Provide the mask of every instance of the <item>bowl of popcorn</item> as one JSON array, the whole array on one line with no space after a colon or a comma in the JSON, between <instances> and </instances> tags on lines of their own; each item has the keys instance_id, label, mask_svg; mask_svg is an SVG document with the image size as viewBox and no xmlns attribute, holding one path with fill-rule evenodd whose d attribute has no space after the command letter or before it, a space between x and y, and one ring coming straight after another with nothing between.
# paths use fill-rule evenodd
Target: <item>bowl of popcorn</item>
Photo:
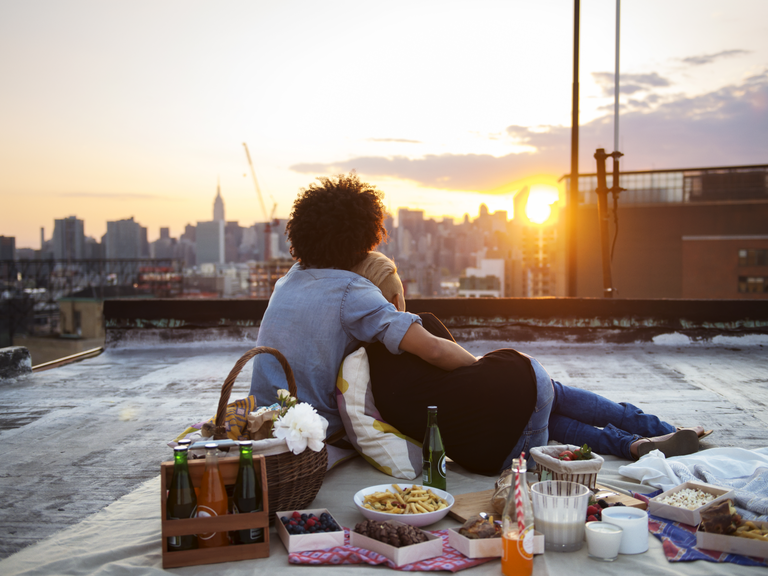
<instances>
[{"instance_id":1,"label":"bowl of popcorn","mask_svg":"<svg viewBox=\"0 0 768 576\"><path fill-rule=\"evenodd\" d=\"M454 503L454 498L448 492L434 488L426 487L416 484L386 484L368 487L359 491L354 495L354 503L366 519L381 521L395 520L408 525L420 527L432 524L445 517Z\"/></svg>"},{"instance_id":2,"label":"bowl of popcorn","mask_svg":"<svg viewBox=\"0 0 768 576\"><path fill-rule=\"evenodd\" d=\"M648 512L652 515L694 526L698 525L701 520L701 512L709 507L733 496L733 490L701 482L689 481L662 493L650 500Z\"/></svg>"}]
</instances>

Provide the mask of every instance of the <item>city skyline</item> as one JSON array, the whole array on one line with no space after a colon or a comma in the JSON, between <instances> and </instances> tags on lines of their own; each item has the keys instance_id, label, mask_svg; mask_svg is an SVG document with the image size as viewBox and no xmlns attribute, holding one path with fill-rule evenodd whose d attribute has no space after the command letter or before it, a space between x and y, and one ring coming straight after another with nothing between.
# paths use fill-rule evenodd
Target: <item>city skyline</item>
<instances>
[{"instance_id":1,"label":"city skyline","mask_svg":"<svg viewBox=\"0 0 768 576\"><path fill-rule=\"evenodd\" d=\"M562 0L531 3L390 2L386 6L345 2L233 2L223 6L194 2L108 4L88 1L4 3L0 10L0 71L5 79L0 108L2 171L0 175L0 235L16 237L18 247L37 247L41 225L50 233L53 220L74 214L90 223L86 234L100 238L108 222L134 217L149 229L152 241L166 225L177 238L186 225L209 218L211 193L219 177L231 219L246 223L264 221L241 143L247 141L267 206L277 203L276 216L285 220L297 191L319 176L354 170L383 191L390 212L407 205L435 218L475 213L478 204L512 213L512 193L531 183L555 184L569 169L573 3ZM727 6L715 1L625 1L622 6L620 150L623 170L765 163L768 126L768 4L757 0L736 0ZM581 6L581 172L594 172L594 148L612 148L612 122L615 1L597 0Z\"/></svg>"},{"instance_id":2,"label":"city skyline","mask_svg":"<svg viewBox=\"0 0 768 576\"><path fill-rule=\"evenodd\" d=\"M84 237L100 242L108 231L106 225L104 234L98 236L91 234L87 231L87 222L76 214L70 214L56 217L50 227L43 227L46 242L55 242L57 231L56 225L60 222L67 221L77 222L81 227L81 231ZM194 227L200 224L216 221L216 212L219 207L219 201L223 202L224 217L221 222L238 224L241 228L253 228L257 226L265 226L263 221L248 223L226 218L226 201L223 194L217 189L217 195L212 202L212 218L186 223L185 228ZM158 228L156 236L152 235L150 229L142 224L140 216L132 215L115 221L107 221L104 225L130 221L135 221L136 225L146 229L148 242L151 243L164 238L163 233L168 232L170 238L184 236L186 230L182 229L180 233L174 236L170 231L170 226L162 225ZM544 222L552 215L549 211L542 212L544 208L556 202L552 193L552 189L548 190L545 186L540 188L544 201L536 203L534 208L535 212L528 211L527 217L539 223ZM400 206L388 213L397 227L398 213L402 210L416 212L425 212L420 209L407 206ZM465 214L471 223L483 214L483 207L488 208L482 201L477 207L476 214ZM514 220L512 211L502 210L489 210L490 213L501 212L506 212L508 221ZM38 250L42 247L20 245L17 240L16 249L31 249ZM434 218L424 214L426 220L442 221L450 216ZM453 219L457 225L464 219ZM542 217L541 221L535 220L537 215ZM281 219L284 223L287 219ZM40 239L38 234L38 244ZM56 259L66 259L57 257Z\"/></svg>"}]
</instances>

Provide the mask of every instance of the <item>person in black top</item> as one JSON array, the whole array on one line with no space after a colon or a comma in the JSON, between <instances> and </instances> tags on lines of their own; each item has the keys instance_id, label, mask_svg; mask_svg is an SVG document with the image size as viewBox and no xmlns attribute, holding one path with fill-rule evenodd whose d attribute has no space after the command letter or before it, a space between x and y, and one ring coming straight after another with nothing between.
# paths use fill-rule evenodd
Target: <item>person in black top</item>
<instances>
[{"instance_id":1,"label":"person in black top","mask_svg":"<svg viewBox=\"0 0 768 576\"><path fill-rule=\"evenodd\" d=\"M370 368L371 383L376 408L387 422L411 438L421 439L425 432L427 406L438 405L440 429L447 455L454 461L472 471L492 475L508 467L522 451L530 456L530 448L546 445L549 439L576 445L587 444L596 452L634 460L653 449L659 449L668 456L687 454L698 450L698 437L709 434L701 427L677 430L671 425L629 403L616 403L591 392L563 385L553 380L537 360L513 349L501 349L490 352L474 363L448 372L427 363L412 354L393 355L379 342L366 347ZM368 257L350 270L370 280L398 310L405 311L404 291L394 263L380 252L370 252ZM456 342L447 329L433 314L420 314L424 328L432 334Z\"/></svg>"}]
</instances>

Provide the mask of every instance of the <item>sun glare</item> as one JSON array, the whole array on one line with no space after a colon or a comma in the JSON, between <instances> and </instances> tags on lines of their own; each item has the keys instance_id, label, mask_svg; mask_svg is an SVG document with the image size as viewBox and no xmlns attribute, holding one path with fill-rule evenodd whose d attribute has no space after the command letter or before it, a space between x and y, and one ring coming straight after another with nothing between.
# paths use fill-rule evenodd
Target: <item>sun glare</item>
<instances>
[{"instance_id":1,"label":"sun glare","mask_svg":"<svg viewBox=\"0 0 768 576\"><path fill-rule=\"evenodd\" d=\"M558 189L550 185L537 184L531 186L528 200L526 206L526 215L530 221L539 224L546 222L550 218L552 211L551 205L558 201Z\"/></svg>"}]
</instances>

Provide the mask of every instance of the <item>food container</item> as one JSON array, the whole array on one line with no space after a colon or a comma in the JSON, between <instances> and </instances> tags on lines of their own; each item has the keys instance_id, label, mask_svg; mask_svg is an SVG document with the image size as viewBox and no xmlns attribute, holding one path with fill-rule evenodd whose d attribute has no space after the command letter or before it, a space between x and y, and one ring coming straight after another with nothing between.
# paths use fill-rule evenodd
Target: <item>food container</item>
<instances>
[{"instance_id":1,"label":"food container","mask_svg":"<svg viewBox=\"0 0 768 576\"><path fill-rule=\"evenodd\" d=\"M588 460L568 461L559 460L558 456L565 450L575 450L581 448L573 445L552 445L532 448L531 455L541 471L547 471L552 475L551 480L560 480L578 483L586 486L591 490L595 490L598 473L605 459L593 452L593 458Z\"/></svg>"},{"instance_id":2,"label":"food container","mask_svg":"<svg viewBox=\"0 0 768 576\"><path fill-rule=\"evenodd\" d=\"M658 495L649 501L649 506L648 510L649 514L670 520L687 524L693 526L697 526L701 519L700 512L712 505L733 496L733 490L695 481L689 481ZM697 489L717 496L714 500L694 510L687 509L667 504L661 503L660 500L670 495L687 488L692 489Z\"/></svg>"},{"instance_id":3,"label":"food container","mask_svg":"<svg viewBox=\"0 0 768 576\"><path fill-rule=\"evenodd\" d=\"M477 558L502 557L502 538L469 539L453 529L448 530L449 545L469 558ZM544 554L544 535L539 532L535 531L533 540L534 548L533 554Z\"/></svg>"},{"instance_id":4,"label":"food container","mask_svg":"<svg viewBox=\"0 0 768 576\"><path fill-rule=\"evenodd\" d=\"M261 481L264 510L260 512L240 514L231 514L215 517L166 520L166 504L168 489L172 481L174 462L162 462L161 467L161 510L162 562L163 568L170 568L269 557L268 487L264 457L260 455L253 455L254 468ZM250 529L263 527L264 543L233 545L215 548L206 548L183 551L168 551L167 537L201 533ZM235 485L239 466L239 457L218 459L219 469L225 485ZM201 486L205 463L205 459L189 460L188 465L192 484L197 488Z\"/></svg>"},{"instance_id":5,"label":"food container","mask_svg":"<svg viewBox=\"0 0 768 576\"><path fill-rule=\"evenodd\" d=\"M330 548L344 545L344 529L334 532L329 532L310 534L303 534L295 535L289 534L280 519L284 516L291 516L294 511L285 511L277 512L275 524L276 530L286 549L289 553ZM297 511L301 513L313 514L318 517L323 513L327 512L330 513L327 509L306 509ZM331 515L331 516L341 528L341 524Z\"/></svg>"},{"instance_id":6,"label":"food container","mask_svg":"<svg viewBox=\"0 0 768 576\"><path fill-rule=\"evenodd\" d=\"M768 541L764 541L755 539L730 535L713 534L704 532L700 527L696 534L697 540L696 548L744 555L759 558L768 559ZM768 522L758 522L752 521L757 525L763 528L768 527Z\"/></svg>"},{"instance_id":7,"label":"food container","mask_svg":"<svg viewBox=\"0 0 768 576\"><path fill-rule=\"evenodd\" d=\"M350 533L350 545L353 546L373 551L382 555L394 562L397 567L442 555L442 538L429 532L423 531L426 535L428 539L426 542L398 548L373 539L358 533L353 530ZM403 524L396 521L390 520L394 524Z\"/></svg>"}]
</instances>

